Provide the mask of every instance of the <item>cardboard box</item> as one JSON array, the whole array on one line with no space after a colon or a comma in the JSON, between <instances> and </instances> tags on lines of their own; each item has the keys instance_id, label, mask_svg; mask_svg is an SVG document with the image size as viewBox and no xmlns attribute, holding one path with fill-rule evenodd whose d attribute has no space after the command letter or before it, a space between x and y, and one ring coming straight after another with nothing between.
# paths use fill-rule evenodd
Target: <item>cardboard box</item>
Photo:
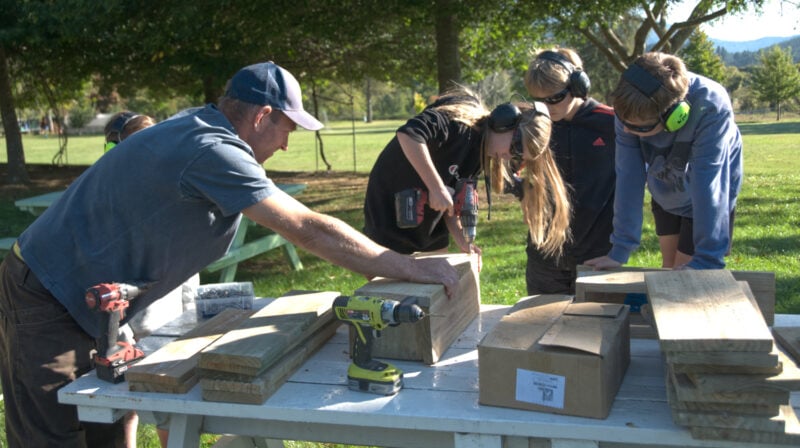
<instances>
[{"instance_id":1,"label":"cardboard box","mask_svg":"<svg viewBox=\"0 0 800 448\"><path fill-rule=\"evenodd\" d=\"M479 400L481 404L598 418L607 417L630 361L629 307L625 305L589 302L573 303L572 296L558 295L540 295L522 299L512 309L478 345L479 367Z\"/></svg>"},{"instance_id":2,"label":"cardboard box","mask_svg":"<svg viewBox=\"0 0 800 448\"><path fill-rule=\"evenodd\" d=\"M426 312L426 317L418 322L411 324L403 324L383 330L380 337L374 339L372 357L417 361L430 365L435 363L479 313L480 301L480 288L475 257L464 254L418 254L417 257L445 257L460 275L459 294L453 298L448 298L441 284L424 284L405 282L392 279L380 278L371 281L354 292L358 296L367 296L401 300L408 296L418 297L418 305ZM350 326L351 343L355 335L354 329Z\"/></svg>"}]
</instances>

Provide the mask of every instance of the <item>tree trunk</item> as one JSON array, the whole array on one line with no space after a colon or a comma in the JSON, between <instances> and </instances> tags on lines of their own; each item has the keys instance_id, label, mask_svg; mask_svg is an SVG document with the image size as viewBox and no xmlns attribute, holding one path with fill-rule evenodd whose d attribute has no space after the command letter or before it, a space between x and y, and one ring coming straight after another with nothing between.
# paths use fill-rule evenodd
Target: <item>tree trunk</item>
<instances>
[{"instance_id":1,"label":"tree trunk","mask_svg":"<svg viewBox=\"0 0 800 448\"><path fill-rule=\"evenodd\" d=\"M458 22L456 4L455 0L436 0L435 7L436 44L437 60L438 86L441 94L461 81L459 47L459 34L460 28Z\"/></svg>"},{"instance_id":2,"label":"tree trunk","mask_svg":"<svg viewBox=\"0 0 800 448\"><path fill-rule=\"evenodd\" d=\"M8 171L6 180L8 184L19 184L28 183L30 179L26 169L23 145L13 98L10 78L9 74L7 57L4 46L0 43L0 115L2 118L7 148Z\"/></svg>"}]
</instances>

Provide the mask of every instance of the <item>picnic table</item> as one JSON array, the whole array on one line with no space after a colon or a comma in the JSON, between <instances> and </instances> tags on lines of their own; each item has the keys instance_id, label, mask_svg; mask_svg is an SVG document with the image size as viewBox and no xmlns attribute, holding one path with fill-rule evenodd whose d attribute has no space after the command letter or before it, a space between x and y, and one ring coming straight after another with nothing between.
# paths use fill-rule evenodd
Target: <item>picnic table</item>
<instances>
[{"instance_id":1,"label":"picnic table","mask_svg":"<svg viewBox=\"0 0 800 448\"><path fill-rule=\"evenodd\" d=\"M206 273L220 272L219 282L223 283L234 281L238 265L242 261L280 247L294 270L299 270L303 267L294 245L279 235L271 233L255 239L247 240L249 227L258 225L243 215L232 243L225 255L205 268ZM26 211L36 216L40 215L65 192L61 190L39 195L14 201L15 206L22 211ZM300 183L275 183L281 190L292 196L296 196L306 189L307 185ZM7 240L9 249L15 238L4 238L0 242L1 249Z\"/></svg>"},{"instance_id":2,"label":"picnic table","mask_svg":"<svg viewBox=\"0 0 800 448\"><path fill-rule=\"evenodd\" d=\"M608 419L594 419L482 405L478 403L478 365L477 344L509 310L508 306L482 305L480 314L435 365L429 366L419 362L391 361L405 372L405 387L395 396L383 396L353 391L347 387L348 351L348 327L342 324L332 339L302 365L273 395L260 405L204 401L200 384L185 394L130 392L127 383L112 384L99 380L93 371L61 389L58 394L60 403L76 405L81 420L110 423L135 409L145 422L153 418L149 410L170 413L169 448L198 446L200 433L228 434L218 446L283 446L280 440L302 440L360 445L405 447L489 448L540 446L547 439L552 447L593 448L607 446L754 447L760 445L720 441L694 439L687 428L674 424L667 400L663 362L658 340L631 339L631 362ZM142 341L146 353L165 344L194 325L194 314L186 314ZM800 325L800 315L776 315L776 326ZM800 407L800 392L792 395L793 407Z\"/></svg>"}]
</instances>

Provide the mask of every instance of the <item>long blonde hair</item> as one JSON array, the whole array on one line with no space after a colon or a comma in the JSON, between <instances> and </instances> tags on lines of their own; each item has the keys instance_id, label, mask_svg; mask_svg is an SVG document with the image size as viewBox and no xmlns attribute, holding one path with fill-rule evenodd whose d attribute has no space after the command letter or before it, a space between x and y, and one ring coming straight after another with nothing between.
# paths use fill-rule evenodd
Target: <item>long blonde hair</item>
<instances>
[{"instance_id":1,"label":"long blonde hair","mask_svg":"<svg viewBox=\"0 0 800 448\"><path fill-rule=\"evenodd\" d=\"M548 144L550 139L552 124L549 117L537 112L531 104L522 103L518 105L523 114L515 132L520 132L523 157L520 175L523 181L523 195L521 202L523 217L529 229L532 243L545 254L553 256L560 256L564 246L571 238L569 226L572 210L567 186L564 182ZM490 170L492 181L492 188L496 191L503 191L503 184L512 178L505 164L500 161L486 157L485 164Z\"/></svg>"}]
</instances>

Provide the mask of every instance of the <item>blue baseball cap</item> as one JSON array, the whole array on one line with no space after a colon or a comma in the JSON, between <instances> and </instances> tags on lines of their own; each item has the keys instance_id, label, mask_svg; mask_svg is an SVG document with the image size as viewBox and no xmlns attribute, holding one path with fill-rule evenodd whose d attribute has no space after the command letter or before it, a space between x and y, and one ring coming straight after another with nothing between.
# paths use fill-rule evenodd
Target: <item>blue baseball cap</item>
<instances>
[{"instance_id":1,"label":"blue baseball cap","mask_svg":"<svg viewBox=\"0 0 800 448\"><path fill-rule=\"evenodd\" d=\"M302 96L299 83L291 73L271 61L248 66L241 69L231 78L225 96L248 103L263 106L268 105L275 109L280 110L298 125L308 130L317 131L325 126L313 116L304 110L302 103Z\"/></svg>"}]
</instances>

